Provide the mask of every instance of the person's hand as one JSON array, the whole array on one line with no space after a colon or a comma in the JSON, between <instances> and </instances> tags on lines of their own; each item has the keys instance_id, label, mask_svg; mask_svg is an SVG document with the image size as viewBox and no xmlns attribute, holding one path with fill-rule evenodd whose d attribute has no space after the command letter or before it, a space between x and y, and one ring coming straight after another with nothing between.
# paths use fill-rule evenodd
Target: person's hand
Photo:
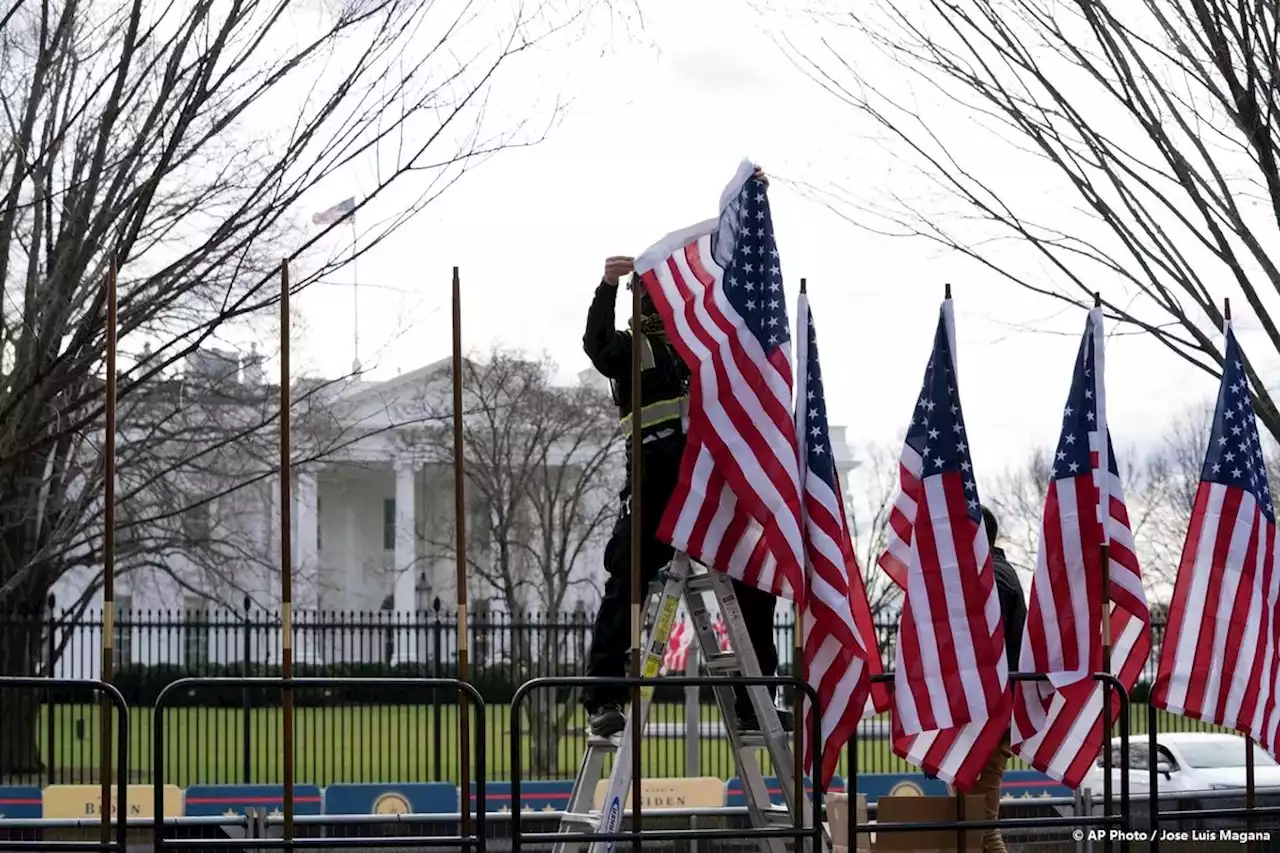
<instances>
[{"instance_id":1,"label":"person's hand","mask_svg":"<svg viewBox=\"0 0 1280 853\"><path fill-rule=\"evenodd\" d=\"M629 256L611 256L606 259L603 277L604 281L612 285L617 286L621 277L634 272L634 258Z\"/></svg>"},{"instance_id":2,"label":"person's hand","mask_svg":"<svg viewBox=\"0 0 1280 853\"><path fill-rule=\"evenodd\" d=\"M766 189L769 185L769 179L761 167L756 166L753 173L753 178L763 183Z\"/></svg>"}]
</instances>

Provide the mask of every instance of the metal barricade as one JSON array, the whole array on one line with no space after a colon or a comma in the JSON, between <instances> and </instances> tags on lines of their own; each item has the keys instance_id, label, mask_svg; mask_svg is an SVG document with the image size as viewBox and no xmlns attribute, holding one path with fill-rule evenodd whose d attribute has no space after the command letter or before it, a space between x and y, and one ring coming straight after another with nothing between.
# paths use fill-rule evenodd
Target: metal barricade
<instances>
[{"instance_id":1,"label":"metal barricade","mask_svg":"<svg viewBox=\"0 0 1280 853\"><path fill-rule=\"evenodd\" d=\"M1148 750L1149 818L1150 853L1158 853L1160 847L1161 821L1202 820L1208 818L1220 820L1235 818L1251 823L1255 818L1280 816L1280 805L1265 806L1251 805L1240 808L1209 808L1160 810L1159 805L1158 734L1159 708L1153 704L1148 704L1147 731ZM1201 800L1245 796L1248 792L1243 789L1237 792L1209 791L1178 791L1177 795L1187 795ZM1250 843L1249 850L1257 849Z\"/></svg>"},{"instance_id":2,"label":"metal barricade","mask_svg":"<svg viewBox=\"0 0 1280 853\"><path fill-rule=\"evenodd\" d=\"M1108 673L1095 673L1092 678L1115 691L1115 699L1118 703L1121 744L1121 774L1120 811L1115 814L1105 810L1103 815L1066 816L968 820L877 823L870 825L857 825L857 809L849 808L848 833L849 850L853 850L856 835L872 832L936 831L955 830L958 834L971 830L1066 827L1117 827L1123 831L1129 828L1130 803L1128 746L1131 726L1128 693L1116 677ZM856 727L849 744L851 758L846 786L852 797L857 793L857 732ZM1041 673L1010 673L1011 683L1047 681L1049 676ZM897 673L890 672L872 677L872 682L893 684ZM1128 837L1121 836L1121 850L1128 850ZM1109 808L1109 789L1104 800L1104 810ZM1110 749L1109 742L1103 749Z\"/></svg>"},{"instance_id":3,"label":"metal barricade","mask_svg":"<svg viewBox=\"0 0 1280 853\"><path fill-rule=\"evenodd\" d=\"M485 853L485 787L487 774L485 702L474 686L456 679L438 678L306 678L226 677L222 678L185 678L168 684L156 698L153 720L155 776L155 794L154 851L161 853L169 847L237 850L250 847L256 850L321 848L328 849L393 847L451 847ZM258 688L277 687L283 690L335 687L410 687L426 689L451 689L468 697L468 704L476 709L475 750L475 781L478 805L474 818L474 834L451 836L395 836L382 839L366 838L255 838L250 842L244 839L184 839L177 843L167 841L164 830L162 785L164 772L164 712L174 694L194 688ZM388 815L386 821L378 820L379 816L367 816L363 823L399 822L402 816ZM463 745L462 756L467 754L469 745ZM302 823L323 823L323 821L309 820ZM459 796L469 798L469 790Z\"/></svg>"},{"instance_id":4,"label":"metal barricade","mask_svg":"<svg viewBox=\"0 0 1280 853\"><path fill-rule=\"evenodd\" d=\"M683 687L760 686L772 688L789 687L804 694L814 710L811 735L815 744L821 741L820 699L815 688L796 677L753 677L739 676L662 677L636 678L544 677L536 678L522 684L513 694L510 740L511 756L511 853L521 853L523 843L548 843L565 840L561 832L523 833L522 821L521 777L523 772L521 714L521 705L528 694L538 688L581 687L605 685L631 688L679 685ZM810 777L812 781L812 827L803 824L803 811L797 802L794 812L795 824L791 827L753 827L741 829L700 829L643 831L643 807L638 801L623 815L632 814L632 830L612 833L592 832L573 833L574 840L592 842L630 842L637 853L645 841L672 841L753 840L765 838L810 839L814 852L823 849L823 831L819 817L823 812L823 796L820 768L820 752L814 749ZM635 777L642 778L640 756L634 756ZM798 755L795 760L798 776L802 766L802 759ZM803 797L803 786L799 785L796 792Z\"/></svg>"},{"instance_id":5,"label":"metal barricade","mask_svg":"<svg viewBox=\"0 0 1280 853\"><path fill-rule=\"evenodd\" d=\"M116 737L116 795L111 800L116 803L117 818L114 822L114 839L105 838L97 842L79 841L7 840L2 844L5 850L72 850L115 851L125 853L127 834L127 804L130 720L128 707L121 693L112 685L103 681L86 679L50 678L0 676L0 691L8 689L22 689L81 688L97 693L112 706L118 721ZM100 823L106 824L112 822L108 808L102 815ZM49 755L46 760L53 762L53 756Z\"/></svg>"}]
</instances>

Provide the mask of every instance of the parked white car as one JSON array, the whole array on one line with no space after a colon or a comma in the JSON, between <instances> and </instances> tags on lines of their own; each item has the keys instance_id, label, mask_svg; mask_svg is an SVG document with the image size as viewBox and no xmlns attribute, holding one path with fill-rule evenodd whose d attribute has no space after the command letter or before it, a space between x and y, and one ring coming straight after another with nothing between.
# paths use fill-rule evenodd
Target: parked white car
<instances>
[{"instance_id":1,"label":"parked white car","mask_svg":"<svg viewBox=\"0 0 1280 853\"><path fill-rule=\"evenodd\" d=\"M1197 791L1246 789L1246 743L1245 737L1230 733L1177 732L1157 734L1157 753L1158 787L1160 791ZM1130 737L1130 793L1150 791L1149 739L1145 734ZM1280 765L1262 749L1254 747L1255 788L1280 788ZM1096 797L1103 791L1103 760L1101 755L1082 784L1082 788L1089 788ZM1113 796L1119 796L1121 749L1120 737L1112 740Z\"/></svg>"}]
</instances>

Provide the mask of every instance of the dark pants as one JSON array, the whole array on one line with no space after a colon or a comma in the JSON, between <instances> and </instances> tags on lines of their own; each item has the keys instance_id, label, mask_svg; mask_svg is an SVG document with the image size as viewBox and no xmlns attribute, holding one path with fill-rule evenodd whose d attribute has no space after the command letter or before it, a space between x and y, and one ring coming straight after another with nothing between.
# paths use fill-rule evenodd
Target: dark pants
<instances>
[{"instance_id":1,"label":"dark pants","mask_svg":"<svg viewBox=\"0 0 1280 853\"><path fill-rule=\"evenodd\" d=\"M631 519L626 500L628 492L624 490L622 511L604 551L604 563L607 575L602 598L594 625L586 675L590 677L622 677L629 674L628 650L630 645ZM646 588L673 557L673 549L656 536L664 512L678 482L679 466L684 444L683 437L676 436L647 445L642 458L642 484L640 501L642 585ZM775 675L778 662L774 633L775 596L735 580L733 584L762 675ZM589 712L601 705L610 703L625 704L630 694L625 687L611 686L586 689L583 700ZM738 710L741 715L754 716L746 690L737 688Z\"/></svg>"}]
</instances>

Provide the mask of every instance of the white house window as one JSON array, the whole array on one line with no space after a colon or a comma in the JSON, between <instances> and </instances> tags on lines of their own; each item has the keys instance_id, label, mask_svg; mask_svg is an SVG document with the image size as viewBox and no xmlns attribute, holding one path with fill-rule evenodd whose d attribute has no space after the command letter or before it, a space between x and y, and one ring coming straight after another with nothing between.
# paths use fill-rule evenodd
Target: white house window
<instances>
[{"instance_id":1,"label":"white house window","mask_svg":"<svg viewBox=\"0 0 1280 853\"><path fill-rule=\"evenodd\" d=\"M205 600L199 596L189 595L184 597L184 630L183 634L184 652L184 660L188 669L204 668L208 663L209 653L209 626L207 617Z\"/></svg>"},{"instance_id":2,"label":"white house window","mask_svg":"<svg viewBox=\"0 0 1280 853\"><path fill-rule=\"evenodd\" d=\"M383 551L394 551L396 546L396 502L394 498L384 498L383 503Z\"/></svg>"},{"instance_id":3,"label":"white house window","mask_svg":"<svg viewBox=\"0 0 1280 853\"><path fill-rule=\"evenodd\" d=\"M211 515L212 507L210 501L204 501L189 507L182 513L183 534L189 544L200 544L209 542L211 534Z\"/></svg>"}]
</instances>

